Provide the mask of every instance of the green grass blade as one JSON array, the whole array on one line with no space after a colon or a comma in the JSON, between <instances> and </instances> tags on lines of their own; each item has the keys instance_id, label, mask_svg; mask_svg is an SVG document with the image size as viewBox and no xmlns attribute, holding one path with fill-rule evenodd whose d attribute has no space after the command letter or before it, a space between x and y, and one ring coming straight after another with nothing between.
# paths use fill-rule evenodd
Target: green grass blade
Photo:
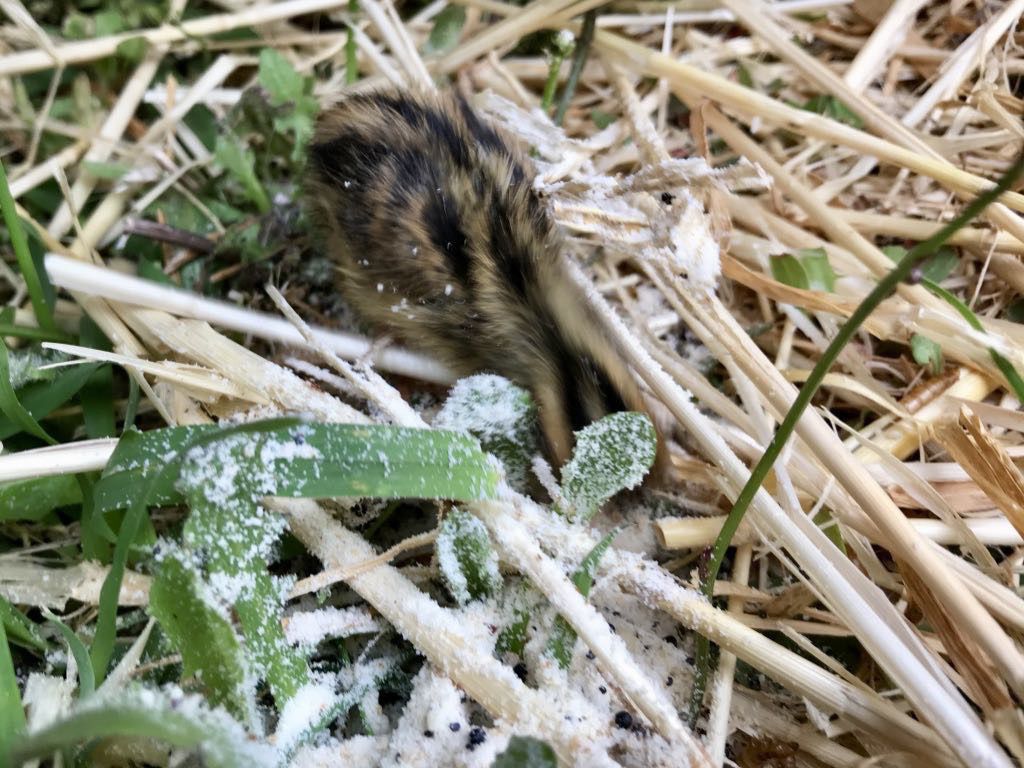
<instances>
[{"instance_id":1,"label":"green grass blade","mask_svg":"<svg viewBox=\"0 0 1024 768\"><path fill-rule=\"evenodd\" d=\"M55 410L70 401L87 383L98 367L98 363L83 363L63 370L51 381L34 382L21 387L19 401L33 420L43 419ZM27 431L22 423L9 417L0 419L0 440L22 431Z\"/></svg>"},{"instance_id":2,"label":"green grass blade","mask_svg":"<svg viewBox=\"0 0 1024 768\"><path fill-rule=\"evenodd\" d=\"M7 751L17 735L23 732L26 726L25 717L4 623L0 621L0 757Z\"/></svg>"},{"instance_id":3,"label":"green grass blade","mask_svg":"<svg viewBox=\"0 0 1024 768\"><path fill-rule=\"evenodd\" d=\"M93 694L95 690L95 677L91 659L85 645L75 632L60 619L49 611L44 609L44 616L57 627L67 643L78 667L79 685L79 697L83 699Z\"/></svg>"},{"instance_id":4,"label":"green grass blade","mask_svg":"<svg viewBox=\"0 0 1024 768\"><path fill-rule=\"evenodd\" d=\"M26 283L26 287L40 328L53 333L57 333L57 327L50 307L46 300L42 281L32 258L26 234L16 211L15 202L11 194L4 166L0 161L0 210L9 234L21 274Z\"/></svg>"},{"instance_id":5,"label":"green grass blade","mask_svg":"<svg viewBox=\"0 0 1024 768\"><path fill-rule=\"evenodd\" d=\"M8 352L6 344L0 338L0 410L11 421L18 425L20 429L53 446L57 443L38 423L28 411L23 407L11 385Z\"/></svg>"},{"instance_id":6,"label":"green grass blade","mask_svg":"<svg viewBox=\"0 0 1024 768\"><path fill-rule=\"evenodd\" d=\"M266 745L254 743L247 733L223 711L210 711L197 696L186 696L133 689L118 695L118 700L83 707L68 717L18 741L13 748L0 751L0 764L18 766L29 760L45 758L57 751L66 751L98 739L113 737L131 737L152 739L171 746L200 751L203 765L212 768L270 768L275 765L275 751Z\"/></svg>"}]
</instances>

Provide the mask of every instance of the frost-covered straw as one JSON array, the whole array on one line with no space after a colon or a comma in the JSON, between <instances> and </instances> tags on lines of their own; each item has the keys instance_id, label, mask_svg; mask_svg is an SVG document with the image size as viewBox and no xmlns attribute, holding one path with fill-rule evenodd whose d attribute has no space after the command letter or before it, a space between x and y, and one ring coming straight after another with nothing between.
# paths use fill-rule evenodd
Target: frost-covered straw
<instances>
[{"instance_id":1,"label":"frost-covered straw","mask_svg":"<svg viewBox=\"0 0 1024 768\"><path fill-rule=\"evenodd\" d=\"M908 631L904 620L873 584L844 557L839 557L824 533L802 515L789 516L763 488L757 494L751 507L755 523L772 532L806 571L832 610L853 629L864 646L895 681L902 687L919 712L935 723L954 751L969 765L1010 768L1004 753L937 666L919 639ZM743 465L684 391L647 354L577 266L567 261L567 269L605 323L620 350L706 454L722 471L735 496L749 475L749 469ZM846 451L822 439L818 451L824 460L827 453L844 455ZM800 424L816 419L831 439L838 440L813 410L806 412ZM792 386L778 375L777 392L792 393ZM745 357L763 354L754 347ZM706 296L703 304L715 303L713 296ZM737 350L748 346L737 338ZM785 410L786 404L775 402L775 407ZM766 359L765 366L778 373ZM722 328L719 332L735 334Z\"/></svg>"}]
</instances>

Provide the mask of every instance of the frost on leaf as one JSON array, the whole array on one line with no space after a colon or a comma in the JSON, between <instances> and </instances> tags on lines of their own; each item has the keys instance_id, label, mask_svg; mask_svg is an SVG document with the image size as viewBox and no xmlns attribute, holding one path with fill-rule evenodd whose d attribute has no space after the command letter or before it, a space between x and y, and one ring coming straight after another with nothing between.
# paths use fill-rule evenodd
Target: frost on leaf
<instances>
[{"instance_id":1,"label":"frost on leaf","mask_svg":"<svg viewBox=\"0 0 1024 768\"><path fill-rule=\"evenodd\" d=\"M568 512L581 520L589 520L607 500L620 491L636 487L648 472L654 461L657 443L654 427L647 415L631 412L610 415L576 433L576 443L572 457L562 470L562 493Z\"/></svg>"},{"instance_id":2,"label":"frost on leaf","mask_svg":"<svg viewBox=\"0 0 1024 768\"><path fill-rule=\"evenodd\" d=\"M553 749L547 743L531 737L514 736L510 739L506 750L497 756L491 768L557 768L557 759Z\"/></svg>"},{"instance_id":3,"label":"frost on leaf","mask_svg":"<svg viewBox=\"0 0 1024 768\"><path fill-rule=\"evenodd\" d=\"M496 555L492 549L486 528L479 520L464 510L456 508L447 515L442 523L435 545L440 570L453 597L461 604L493 594L501 587L501 578Z\"/></svg>"},{"instance_id":4,"label":"frost on leaf","mask_svg":"<svg viewBox=\"0 0 1024 768\"><path fill-rule=\"evenodd\" d=\"M528 490L530 460L538 451L535 408L528 392L502 377L490 374L479 374L462 379L457 382L434 422L436 428L468 432L477 438L485 450L495 455L504 464L508 483L517 490L524 492Z\"/></svg>"},{"instance_id":5,"label":"frost on leaf","mask_svg":"<svg viewBox=\"0 0 1024 768\"><path fill-rule=\"evenodd\" d=\"M160 556L158 570L150 591L150 611L159 622L174 648L180 652L186 675L196 675L201 679L209 702L223 706L236 717L249 725L256 724L255 682L241 642L224 611L210 599L189 554L171 544Z\"/></svg>"}]
</instances>

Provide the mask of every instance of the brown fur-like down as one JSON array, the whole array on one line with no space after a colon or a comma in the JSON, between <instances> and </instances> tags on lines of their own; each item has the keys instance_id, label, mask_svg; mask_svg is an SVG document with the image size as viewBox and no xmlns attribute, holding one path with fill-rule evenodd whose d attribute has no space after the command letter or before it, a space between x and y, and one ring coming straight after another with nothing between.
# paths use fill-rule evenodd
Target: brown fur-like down
<instances>
[{"instance_id":1,"label":"brown fur-like down","mask_svg":"<svg viewBox=\"0 0 1024 768\"><path fill-rule=\"evenodd\" d=\"M474 114L464 100L455 94L419 96L390 91L350 97L321 114L310 150L306 191L311 214L341 272L340 290L365 321L442 360L460 376L483 371L494 372L530 389L538 404L541 424L552 460L559 466L571 455L572 433L607 413L622 410L647 411L636 383L559 265L560 237L532 186L533 176L528 162L503 134Z\"/></svg>"}]
</instances>

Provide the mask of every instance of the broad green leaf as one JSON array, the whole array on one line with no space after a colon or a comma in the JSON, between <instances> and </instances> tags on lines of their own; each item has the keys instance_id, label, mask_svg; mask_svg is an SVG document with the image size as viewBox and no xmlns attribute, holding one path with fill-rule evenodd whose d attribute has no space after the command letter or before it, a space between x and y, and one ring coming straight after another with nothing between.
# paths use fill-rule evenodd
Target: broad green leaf
<instances>
[{"instance_id":1,"label":"broad green leaf","mask_svg":"<svg viewBox=\"0 0 1024 768\"><path fill-rule=\"evenodd\" d=\"M472 437L451 432L388 426L310 423L252 435L254 456L252 469L272 485L263 495L312 498L347 497L447 499L465 501L496 498L498 473ZM96 489L97 507L102 511L127 506L137 493L143 478L153 477L174 455L200 436L210 436L220 428L208 425L162 429L148 432L126 431L114 452ZM182 494L175 488L175 474L158 480L150 504L179 503Z\"/></svg>"},{"instance_id":2,"label":"broad green leaf","mask_svg":"<svg viewBox=\"0 0 1024 768\"><path fill-rule=\"evenodd\" d=\"M799 260L791 254L773 255L770 260L770 264L772 275L777 281L789 286L802 289L809 289L810 283L806 270Z\"/></svg>"},{"instance_id":3,"label":"broad green leaf","mask_svg":"<svg viewBox=\"0 0 1024 768\"><path fill-rule=\"evenodd\" d=\"M797 252L797 256L803 267L808 280L808 287L812 290L826 292L835 292L835 274L829 262L827 253L824 248L818 248L802 249Z\"/></svg>"},{"instance_id":4,"label":"broad green leaf","mask_svg":"<svg viewBox=\"0 0 1024 768\"><path fill-rule=\"evenodd\" d=\"M598 109L595 109L590 112L591 119L599 130L606 128L617 120L616 116Z\"/></svg>"},{"instance_id":5,"label":"broad green leaf","mask_svg":"<svg viewBox=\"0 0 1024 768\"><path fill-rule=\"evenodd\" d=\"M934 374L940 373L943 366L942 346L923 335L915 333L910 340L910 347L913 358L918 364L928 366Z\"/></svg>"},{"instance_id":6,"label":"broad green leaf","mask_svg":"<svg viewBox=\"0 0 1024 768\"><path fill-rule=\"evenodd\" d=\"M955 250L949 247L942 247L921 266L921 273L927 287L928 282L938 284L948 276L959 262L959 258ZM899 262L907 253L907 249L897 245L891 245L881 248L883 253L895 262Z\"/></svg>"},{"instance_id":7,"label":"broad green leaf","mask_svg":"<svg viewBox=\"0 0 1024 768\"><path fill-rule=\"evenodd\" d=\"M281 104L298 100L305 92L305 78L297 72L289 60L276 49L264 48L260 53L259 59L258 76L259 83L270 95L272 105L277 106Z\"/></svg>"},{"instance_id":8,"label":"broad green leaf","mask_svg":"<svg viewBox=\"0 0 1024 768\"><path fill-rule=\"evenodd\" d=\"M439 568L451 593L458 603L464 605L475 599L483 599L495 593L501 587L502 579L498 567L498 559L491 545L487 530L483 523L467 511L457 507L447 514L442 523L435 544Z\"/></svg>"},{"instance_id":9,"label":"broad green leaf","mask_svg":"<svg viewBox=\"0 0 1024 768\"><path fill-rule=\"evenodd\" d=\"M67 717L18 741L12 750L0 752L0 762L6 756L8 765L19 765L31 759L48 757L54 753L108 737L134 737L154 740L175 747L194 750L200 754L202 764L211 768L272 768L278 764L275 749L256 741L222 710L210 710L201 697L173 689L166 692L130 687L102 702L94 698Z\"/></svg>"},{"instance_id":10,"label":"broad green leaf","mask_svg":"<svg viewBox=\"0 0 1024 768\"><path fill-rule=\"evenodd\" d=\"M266 509L258 501L264 495L267 481L261 471L266 455L250 453L254 446L250 435L238 434L186 453L178 485L185 491L190 512L182 534L183 546L203 560L198 569L208 588L208 597L234 610L242 630L250 667L269 684L279 709L310 681L308 669L303 658L286 642L281 624L283 609L282 588L266 569L286 524L281 516Z\"/></svg>"},{"instance_id":11,"label":"broad green leaf","mask_svg":"<svg viewBox=\"0 0 1024 768\"><path fill-rule=\"evenodd\" d=\"M464 6L451 4L447 6L436 16L424 51L429 54L443 54L451 50L458 44L466 18L466 12Z\"/></svg>"},{"instance_id":12,"label":"broad green leaf","mask_svg":"<svg viewBox=\"0 0 1024 768\"><path fill-rule=\"evenodd\" d=\"M240 138L231 133L218 135L214 154L217 162L240 182L246 195L257 207L260 212L264 214L269 212L271 207L270 201L255 172L255 159L251 150L245 146Z\"/></svg>"},{"instance_id":13,"label":"broad green leaf","mask_svg":"<svg viewBox=\"0 0 1024 768\"><path fill-rule=\"evenodd\" d=\"M444 405L434 420L434 427L467 432L477 438L485 450L495 455L504 465L508 482L514 488L522 492L529 491L531 460L539 451L536 410L528 392L502 377L490 374L479 374L461 379L454 385Z\"/></svg>"},{"instance_id":14,"label":"broad green leaf","mask_svg":"<svg viewBox=\"0 0 1024 768\"><path fill-rule=\"evenodd\" d=\"M40 520L56 508L81 503L82 497L79 485L74 475L55 475L0 483L0 521L9 521L13 520L32 521Z\"/></svg>"},{"instance_id":15,"label":"broad green leaf","mask_svg":"<svg viewBox=\"0 0 1024 768\"><path fill-rule=\"evenodd\" d=\"M199 674L208 699L215 706L223 706L243 723L252 724L256 722L254 679L251 674L243 647L230 622L206 596L206 589L193 566L185 563L186 555L179 550L171 549L162 555L150 592L150 610L173 645L181 653L185 676Z\"/></svg>"},{"instance_id":16,"label":"broad green leaf","mask_svg":"<svg viewBox=\"0 0 1024 768\"><path fill-rule=\"evenodd\" d=\"M557 768L558 764L556 755L552 747L545 742L532 737L513 736L509 741L506 749L495 758L490 768Z\"/></svg>"},{"instance_id":17,"label":"broad green leaf","mask_svg":"<svg viewBox=\"0 0 1024 768\"><path fill-rule=\"evenodd\" d=\"M150 45L146 38L140 35L136 35L123 40L115 47L115 55L120 58L129 63L137 63L143 58L149 49Z\"/></svg>"},{"instance_id":18,"label":"broad green leaf","mask_svg":"<svg viewBox=\"0 0 1024 768\"><path fill-rule=\"evenodd\" d=\"M934 282L938 283L947 278L960 261L959 257L955 249L948 247L942 247L929 259L925 263L921 269L925 278Z\"/></svg>"},{"instance_id":19,"label":"broad green leaf","mask_svg":"<svg viewBox=\"0 0 1024 768\"><path fill-rule=\"evenodd\" d=\"M512 653L519 656L523 654L527 638L527 630L530 618L530 613L526 608L514 610L512 620L503 628L496 641L495 650L496 654Z\"/></svg>"},{"instance_id":20,"label":"broad green leaf","mask_svg":"<svg viewBox=\"0 0 1024 768\"><path fill-rule=\"evenodd\" d=\"M575 433L576 442L572 457L562 470L562 492L569 511L578 519L589 520L607 500L620 491L633 488L640 484L654 462L657 446L657 436L648 415L632 412L622 412L609 415Z\"/></svg>"}]
</instances>

